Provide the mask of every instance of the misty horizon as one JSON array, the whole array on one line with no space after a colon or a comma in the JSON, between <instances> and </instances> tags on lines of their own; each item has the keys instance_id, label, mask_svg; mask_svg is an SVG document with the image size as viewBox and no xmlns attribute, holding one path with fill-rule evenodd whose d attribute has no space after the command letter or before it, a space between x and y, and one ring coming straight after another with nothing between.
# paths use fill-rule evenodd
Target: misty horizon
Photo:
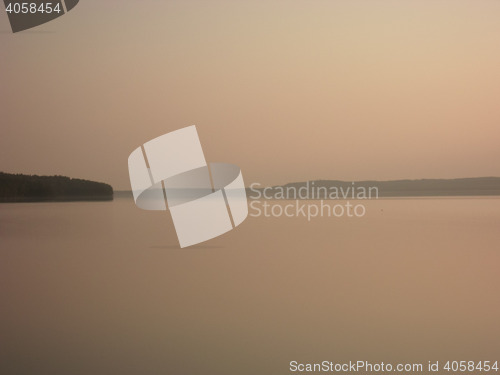
<instances>
[{"instance_id":1,"label":"misty horizon","mask_svg":"<svg viewBox=\"0 0 500 375\"><path fill-rule=\"evenodd\" d=\"M333 176L345 181L470 177L498 175L500 111L496 98L500 97L499 2L474 2L458 0L451 2L394 1L360 2L356 1L308 2L290 0L285 6L280 2L226 2L143 1L144 7L138 11L136 1L122 0L118 8L111 3L87 0L66 16L40 26L28 34L0 33L0 44L2 48L0 79L7 94L2 104L3 135L0 139L0 171L43 175L56 174L106 182L121 190L129 187L126 159L139 143L195 123L208 161L230 160L241 168L247 181L259 181L269 186ZM10 30L7 17L0 17L0 30ZM38 69L27 69L34 60Z\"/></svg>"}]
</instances>

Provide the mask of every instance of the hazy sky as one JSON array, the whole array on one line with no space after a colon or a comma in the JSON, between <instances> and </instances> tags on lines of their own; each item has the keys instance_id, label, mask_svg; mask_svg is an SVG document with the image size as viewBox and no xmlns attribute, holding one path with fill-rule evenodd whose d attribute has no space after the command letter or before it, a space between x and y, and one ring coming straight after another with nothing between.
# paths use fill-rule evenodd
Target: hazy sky
<instances>
[{"instance_id":1,"label":"hazy sky","mask_svg":"<svg viewBox=\"0 0 500 375\"><path fill-rule=\"evenodd\" d=\"M38 28L12 35L5 12L0 13L0 171L36 174L57 174L109 182L117 189L129 189L127 158L132 150L152 138L185 126L197 125L207 160L235 163L242 168L245 183L275 184L310 179L380 179L499 176L500 168L500 0L404 0L324 0L166 1L126 0L84 0L67 15Z\"/></svg>"}]
</instances>

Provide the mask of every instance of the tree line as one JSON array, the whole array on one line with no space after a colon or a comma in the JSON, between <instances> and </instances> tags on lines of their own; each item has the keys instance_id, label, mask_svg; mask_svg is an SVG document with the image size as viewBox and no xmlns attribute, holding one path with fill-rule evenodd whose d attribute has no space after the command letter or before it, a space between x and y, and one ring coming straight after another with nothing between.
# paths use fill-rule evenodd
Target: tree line
<instances>
[{"instance_id":1,"label":"tree line","mask_svg":"<svg viewBox=\"0 0 500 375\"><path fill-rule=\"evenodd\" d=\"M0 172L0 202L23 202L46 201L69 201L92 200L113 200L113 190L110 185L103 183L80 179L71 178L63 176L44 176L15 174L11 174Z\"/></svg>"}]
</instances>

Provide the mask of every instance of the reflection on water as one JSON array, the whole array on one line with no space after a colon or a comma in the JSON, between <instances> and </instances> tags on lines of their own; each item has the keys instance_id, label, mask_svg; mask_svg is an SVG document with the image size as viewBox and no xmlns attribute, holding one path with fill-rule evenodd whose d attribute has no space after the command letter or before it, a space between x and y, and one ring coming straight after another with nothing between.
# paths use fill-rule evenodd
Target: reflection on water
<instances>
[{"instance_id":1,"label":"reflection on water","mask_svg":"<svg viewBox=\"0 0 500 375\"><path fill-rule=\"evenodd\" d=\"M288 362L368 360L391 362L423 362L441 360L497 360L500 343L500 300L498 296L500 253L500 199L446 199L391 199L366 202L367 212L364 218L328 217L311 220L300 218L248 218L240 227L211 241L186 249L179 249L169 213L140 211L129 198L100 203L0 204L0 374L272 374L289 373Z\"/></svg>"}]
</instances>

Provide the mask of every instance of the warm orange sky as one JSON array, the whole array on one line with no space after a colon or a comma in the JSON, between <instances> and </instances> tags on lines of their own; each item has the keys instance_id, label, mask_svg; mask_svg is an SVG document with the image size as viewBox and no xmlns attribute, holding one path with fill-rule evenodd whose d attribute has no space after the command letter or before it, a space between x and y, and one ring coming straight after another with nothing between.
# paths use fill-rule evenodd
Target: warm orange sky
<instances>
[{"instance_id":1,"label":"warm orange sky","mask_svg":"<svg viewBox=\"0 0 500 375\"><path fill-rule=\"evenodd\" d=\"M443 1L327 0L165 1L127 0L113 1L83 0L72 12L46 25L12 35L5 13L0 14L0 71L1 103L0 170L10 172L65 175L108 182L118 189L129 189L127 159L130 152L148 139L196 123L207 160L230 162L241 166L246 183L276 184L309 179L380 179L500 176L500 0Z\"/></svg>"}]
</instances>

